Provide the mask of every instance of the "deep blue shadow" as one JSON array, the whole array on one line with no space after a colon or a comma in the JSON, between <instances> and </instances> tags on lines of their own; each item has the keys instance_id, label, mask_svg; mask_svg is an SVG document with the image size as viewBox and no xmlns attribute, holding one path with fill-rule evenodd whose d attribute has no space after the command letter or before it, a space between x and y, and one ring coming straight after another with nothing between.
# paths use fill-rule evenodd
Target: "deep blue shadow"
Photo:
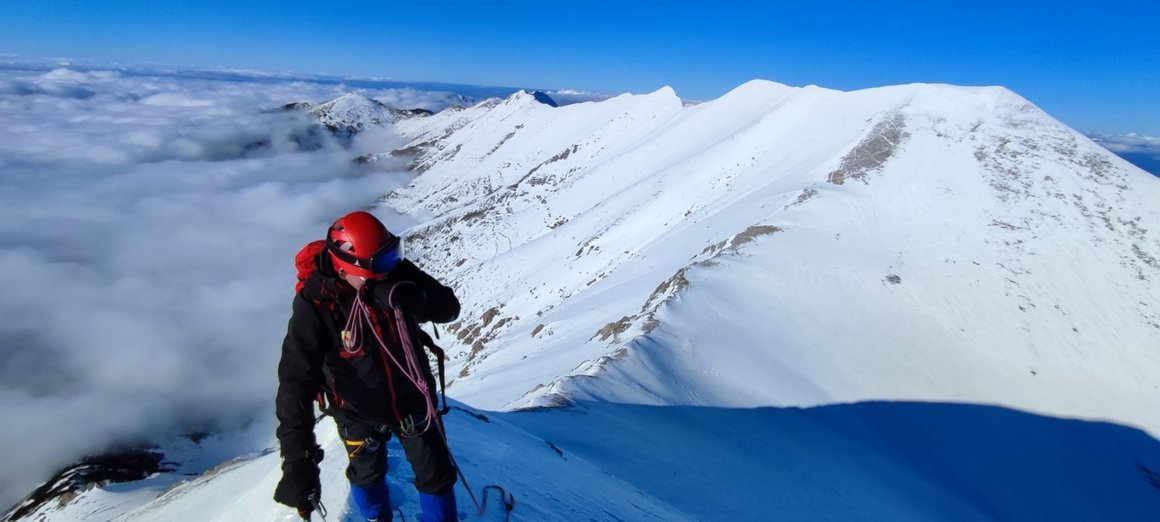
<instances>
[{"instance_id":1,"label":"deep blue shadow","mask_svg":"<svg viewBox=\"0 0 1160 522\"><path fill-rule=\"evenodd\" d=\"M1160 441L1137 429L1109 423L1059 419L993 406L942 403L874 402L806 408L735 409L699 407L667 407L585 402L563 409L496 414L555 444L567 457L575 455L592 462L640 490L702 520L1160 520Z\"/></svg>"}]
</instances>

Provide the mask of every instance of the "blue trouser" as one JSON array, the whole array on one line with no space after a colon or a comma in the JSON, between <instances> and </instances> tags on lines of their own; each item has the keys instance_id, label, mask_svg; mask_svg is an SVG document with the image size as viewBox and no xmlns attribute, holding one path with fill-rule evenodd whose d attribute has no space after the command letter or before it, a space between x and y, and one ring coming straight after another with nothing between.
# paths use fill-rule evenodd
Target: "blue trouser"
<instances>
[{"instance_id":1,"label":"blue trouser","mask_svg":"<svg viewBox=\"0 0 1160 522\"><path fill-rule=\"evenodd\" d=\"M389 490L386 484L387 462L387 452L386 443L392 434L388 429L378 429L364 424L339 422L339 433L344 442L350 460L346 473L351 483L351 496L364 518L378 520L391 520ZM415 486L420 495L423 522L444 522L457 520L456 505L453 488L457 475L445 442L438 428L433 427L420 436L398 438L415 475Z\"/></svg>"},{"instance_id":2,"label":"blue trouser","mask_svg":"<svg viewBox=\"0 0 1160 522\"><path fill-rule=\"evenodd\" d=\"M437 495L433 495L424 493L420 493L420 504L422 513L420 518L422 522L453 522L457 521L457 507L453 487L448 487L444 493Z\"/></svg>"},{"instance_id":3,"label":"blue trouser","mask_svg":"<svg viewBox=\"0 0 1160 522\"><path fill-rule=\"evenodd\" d=\"M351 485L351 496L363 517L369 520L387 521L391 519L391 511L389 490L384 476L378 483L364 486Z\"/></svg>"},{"instance_id":4,"label":"blue trouser","mask_svg":"<svg viewBox=\"0 0 1160 522\"><path fill-rule=\"evenodd\" d=\"M392 519L391 509L389 499L389 491L384 478L381 482L368 486L358 486L352 485L351 494L353 499L363 516L369 520L388 521ZM453 486L441 495L432 495L420 492L421 522L453 522L457 520L457 508Z\"/></svg>"}]
</instances>

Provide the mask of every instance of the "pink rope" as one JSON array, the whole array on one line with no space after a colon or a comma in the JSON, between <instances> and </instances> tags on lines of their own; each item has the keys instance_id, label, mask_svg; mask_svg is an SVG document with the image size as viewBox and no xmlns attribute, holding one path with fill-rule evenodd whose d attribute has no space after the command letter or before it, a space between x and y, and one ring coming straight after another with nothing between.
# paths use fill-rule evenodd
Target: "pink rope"
<instances>
[{"instance_id":1,"label":"pink rope","mask_svg":"<svg viewBox=\"0 0 1160 522\"><path fill-rule=\"evenodd\" d=\"M346 332L350 332L350 340L344 348L349 352L358 351L350 348L359 346L359 327L364 326L371 331L381 350L394 365L419 391L424 398L426 409L422 430L412 436L418 436L426 432L436 420L436 410L424 376L424 372L418 362L402 311L392 306L391 310L403 349L404 363L400 362L390 351L372 322L370 308L362 299L362 291L356 295L345 329Z\"/></svg>"},{"instance_id":2,"label":"pink rope","mask_svg":"<svg viewBox=\"0 0 1160 522\"><path fill-rule=\"evenodd\" d=\"M444 426L437 416L437 411L425 380L423 371L419 363L402 311L391 304L391 311L403 350L405 364L400 363L390 351L372 322L370 309L362 299L362 292L358 292L352 305L352 309L346 325L346 331L350 332L350 341L343 340L349 344L343 348L353 353L352 347L359 347L358 326L364 326L371 331L381 350L402 374L419 390L425 401L426 409L422 430L411 436L420 436L434 424L448 449L449 458L469 496L480 514L485 512L489 487L498 490L505 507L505 514L508 520L516 499L512 495L510 501L506 498L504 489L494 485L484 487L482 503L478 500L456 460L450 450ZM392 302L394 288L393 286L387 300Z\"/></svg>"}]
</instances>

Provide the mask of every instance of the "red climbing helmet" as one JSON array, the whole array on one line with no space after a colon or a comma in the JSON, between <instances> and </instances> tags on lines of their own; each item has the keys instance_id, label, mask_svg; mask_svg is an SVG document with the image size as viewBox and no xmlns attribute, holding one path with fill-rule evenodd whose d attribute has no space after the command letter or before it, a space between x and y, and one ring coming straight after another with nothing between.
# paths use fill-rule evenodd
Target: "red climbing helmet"
<instances>
[{"instance_id":1,"label":"red climbing helmet","mask_svg":"<svg viewBox=\"0 0 1160 522\"><path fill-rule=\"evenodd\" d=\"M403 253L400 239L388 231L384 225L370 213L363 211L354 211L340 218L328 229L326 247L335 267L340 273L367 278L377 278L387 273L402 261Z\"/></svg>"}]
</instances>

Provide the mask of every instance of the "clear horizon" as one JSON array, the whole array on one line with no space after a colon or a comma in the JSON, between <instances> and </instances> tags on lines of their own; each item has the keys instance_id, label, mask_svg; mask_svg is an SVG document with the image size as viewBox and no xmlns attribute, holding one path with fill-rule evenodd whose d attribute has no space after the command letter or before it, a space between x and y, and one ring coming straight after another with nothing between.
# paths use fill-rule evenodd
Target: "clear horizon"
<instances>
[{"instance_id":1,"label":"clear horizon","mask_svg":"<svg viewBox=\"0 0 1160 522\"><path fill-rule=\"evenodd\" d=\"M404 81L576 90L614 94L650 92L668 84L686 99L710 100L751 79L851 90L904 83L946 83L960 85L1000 85L1011 89L1083 133L1160 135L1160 64L1157 57L1160 39L1151 22L1160 18L1160 5L1149 3L1116 8L1031 2L1013 4L985 1L966 10L905 1L885 8L840 0L823 6L783 6L730 2L717 9L696 9L693 4L588 3L582 8L563 5L496 7L467 2L443 2L436 7L365 1L326 3L252 1L224 3L173 4L132 0L100 5L74 0L50 4L0 3L0 54L31 60L61 58L98 63L151 64L380 78Z\"/></svg>"}]
</instances>

